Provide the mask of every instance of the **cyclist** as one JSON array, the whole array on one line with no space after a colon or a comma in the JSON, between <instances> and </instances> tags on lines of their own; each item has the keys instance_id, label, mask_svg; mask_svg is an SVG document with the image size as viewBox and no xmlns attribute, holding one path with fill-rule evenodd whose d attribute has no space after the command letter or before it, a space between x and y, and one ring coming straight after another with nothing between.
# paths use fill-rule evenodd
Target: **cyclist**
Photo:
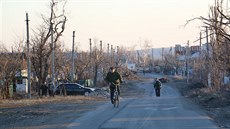
<instances>
[{"instance_id":1,"label":"cyclist","mask_svg":"<svg viewBox=\"0 0 230 129\"><path fill-rule=\"evenodd\" d=\"M157 78L155 78L154 86L156 95L158 97L160 97L160 90L162 85L159 79Z\"/></svg>"},{"instance_id":2,"label":"cyclist","mask_svg":"<svg viewBox=\"0 0 230 129\"><path fill-rule=\"evenodd\" d=\"M110 70L107 74L107 75L105 79L106 82L109 83L110 89L110 97L112 105L114 103L113 99L114 93L116 87L115 87L117 84L118 95L120 95L120 89L119 87L121 82L122 84L122 78L120 74L116 71L114 67L110 67L109 71Z\"/></svg>"}]
</instances>

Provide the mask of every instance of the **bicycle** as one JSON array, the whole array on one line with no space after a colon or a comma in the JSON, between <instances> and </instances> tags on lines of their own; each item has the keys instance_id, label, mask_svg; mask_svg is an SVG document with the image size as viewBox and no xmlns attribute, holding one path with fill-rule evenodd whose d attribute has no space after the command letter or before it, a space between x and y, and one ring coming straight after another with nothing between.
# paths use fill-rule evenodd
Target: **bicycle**
<instances>
[{"instance_id":1,"label":"bicycle","mask_svg":"<svg viewBox=\"0 0 230 129\"><path fill-rule=\"evenodd\" d=\"M111 83L114 85L115 85L115 89L113 97L113 102L114 108L117 107L118 109L119 105L119 98L118 89L117 91L118 84Z\"/></svg>"}]
</instances>

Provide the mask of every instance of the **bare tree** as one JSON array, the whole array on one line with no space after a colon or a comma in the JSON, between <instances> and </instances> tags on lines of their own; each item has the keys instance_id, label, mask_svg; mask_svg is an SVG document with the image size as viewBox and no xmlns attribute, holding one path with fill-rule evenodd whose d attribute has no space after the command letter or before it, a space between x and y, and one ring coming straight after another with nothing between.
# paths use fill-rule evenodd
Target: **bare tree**
<instances>
[{"instance_id":1,"label":"bare tree","mask_svg":"<svg viewBox=\"0 0 230 129\"><path fill-rule=\"evenodd\" d=\"M207 26L211 33L209 36L211 37L211 40L208 46L212 47L211 48L207 50L206 55L207 63L209 68L206 74L207 77L209 72L211 73L211 84L214 89L220 89L223 84L223 78L226 73L229 74L230 62L229 63L230 54L229 50L230 46L230 25L229 20L230 22L229 8L224 8L225 6L223 5L228 4L226 0L215 0L215 4L214 5L210 7L210 13L208 17L208 18L201 16L200 17L189 20L187 23L195 19L199 19L203 22L205 26ZM201 70L207 71L206 70L202 68Z\"/></svg>"},{"instance_id":2,"label":"bare tree","mask_svg":"<svg viewBox=\"0 0 230 129\"><path fill-rule=\"evenodd\" d=\"M214 34L211 36L211 40L210 44L212 49L211 55L210 56L208 52L208 55L209 61L212 69L210 69L211 71L212 87L213 85L216 89L217 88L222 85L217 83L221 83L220 78L221 80L221 72L224 72L221 70L223 66L222 62L223 63L220 59L221 49L222 51L221 44L222 36L220 34L220 29L222 28L221 21L218 21L219 15L218 17L219 13L217 11L217 7L215 6L210 8L211 12L210 17L211 21L212 21L209 26L210 27L210 31ZM219 20L221 20L220 18ZM216 22L213 22L214 21Z\"/></svg>"},{"instance_id":3,"label":"bare tree","mask_svg":"<svg viewBox=\"0 0 230 129\"><path fill-rule=\"evenodd\" d=\"M94 48L92 52L93 52L92 55L92 62L93 60L92 64L94 73L93 75L94 79L93 77L94 82L94 86L98 86L97 85L98 76L99 72L102 73L102 70L100 66L101 66L103 58L102 45L102 41L100 41L100 45L98 45L97 39L94 39L94 44L95 44Z\"/></svg>"},{"instance_id":4,"label":"bare tree","mask_svg":"<svg viewBox=\"0 0 230 129\"><path fill-rule=\"evenodd\" d=\"M230 34L229 36L230 22L229 24L230 17L227 10L224 10L224 0L216 0L214 6L210 7L210 13L209 18L206 18L202 17L203 22L208 26L212 35L211 36L211 40L210 44L211 48L210 52L208 52L208 59L211 68L210 68L212 84L212 87L216 89L220 89L223 84L223 80L224 74L229 68L229 51L227 51L230 47Z\"/></svg>"},{"instance_id":5,"label":"bare tree","mask_svg":"<svg viewBox=\"0 0 230 129\"><path fill-rule=\"evenodd\" d=\"M164 67L165 65L164 72L166 73L174 71L175 73L174 69L175 70L180 67L180 65L177 61L176 56L171 53L172 49L171 51L172 48L170 48L169 52L166 52L165 50L164 55Z\"/></svg>"},{"instance_id":6,"label":"bare tree","mask_svg":"<svg viewBox=\"0 0 230 129\"><path fill-rule=\"evenodd\" d=\"M142 51L142 57L141 55L142 59L143 64L142 62L143 72L145 71L147 66L150 67L146 64L150 64L149 63L151 60L151 58L149 54L152 47L151 46L151 40L146 40L148 39L144 40L143 44L141 40L140 43L140 44Z\"/></svg>"},{"instance_id":7,"label":"bare tree","mask_svg":"<svg viewBox=\"0 0 230 129\"><path fill-rule=\"evenodd\" d=\"M0 47L0 81L1 79L0 86L1 96L3 99L8 98L10 97L9 90L9 86L12 85L13 85L13 81L15 78L16 72L22 72L19 70L22 70L24 65L25 65L25 56L24 58L22 43L23 45L23 40L21 41L19 41L18 45L20 46L16 47L15 48L15 52L14 49L10 53L2 44Z\"/></svg>"},{"instance_id":8,"label":"bare tree","mask_svg":"<svg viewBox=\"0 0 230 129\"><path fill-rule=\"evenodd\" d=\"M62 35L65 29L65 25L67 20L65 13L65 8L66 0L51 0L50 5L50 14L47 18L43 15L42 15L44 23L38 28L38 32L37 32L32 40L33 45L32 54L32 58L31 63L32 61L32 66L37 77L39 82L39 84L38 88L40 89L40 85L45 83L47 77L49 73L50 63L49 65L50 56L52 52L52 45L50 42L50 38L53 31L54 43L54 49L58 48L57 47L56 43ZM62 7L60 11L59 8L61 5L62 5ZM40 91L39 89L39 93L40 95Z\"/></svg>"}]
</instances>

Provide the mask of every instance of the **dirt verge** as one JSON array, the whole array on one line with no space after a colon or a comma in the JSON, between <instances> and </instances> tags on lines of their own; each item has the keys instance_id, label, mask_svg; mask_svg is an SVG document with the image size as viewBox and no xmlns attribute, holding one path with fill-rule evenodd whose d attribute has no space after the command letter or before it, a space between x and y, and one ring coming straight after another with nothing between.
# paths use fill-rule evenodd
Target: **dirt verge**
<instances>
[{"instance_id":1,"label":"dirt verge","mask_svg":"<svg viewBox=\"0 0 230 129\"><path fill-rule=\"evenodd\" d=\"M26 99L14 101L16 100L1 101L0 106L1 106L0 111L0 122L1 128L6 129L21 129L26 128L30 129L53 128L63 128L77 118L83 113L89 110L92 110L96 108L98 104L105 101L105 99L103 98L94 97L76 96L69 96L65 97L61 96L55 96L54 98L50 97L32 100L24 100Z\"/></svg>"},{"instance_id":2,"label":"dirt verge","mask_svg":"<svg viewBox=\"0 0 230 129\"><path fill-rule=\"evenodd\" d=\"M176 88L177 88L180 93L185 97L189 99L190 99L201 107L210 117L214 119L218 126L219 124L220 129L230 129L230 93L225 91L221 91L215 92L209 90L211 89L208 88L200 87L196 84L187 84L185 80L172 79L171 83L169 84Z\"/></svg>"},{"instance_id":3,"label":"dirt verge","mask_svg":"<svg viewBox=\"0 0 230 129\"><path fill-rule=\"evenodd\" d=\"M107 97L89 96L88 97L82 96L57 96L53 97L45 97L37 99L31 99L9 100L0 100L0 121L1 129L58 129L62 129L66 128L66 126L70 124L84 113L91 110L94 110L100 105L107 102L110 102ZM130 97L142 94L144 91L135 86L132 81L129 81L122 85L121 92L121 97Z\"/></svg>"}]
</instances>

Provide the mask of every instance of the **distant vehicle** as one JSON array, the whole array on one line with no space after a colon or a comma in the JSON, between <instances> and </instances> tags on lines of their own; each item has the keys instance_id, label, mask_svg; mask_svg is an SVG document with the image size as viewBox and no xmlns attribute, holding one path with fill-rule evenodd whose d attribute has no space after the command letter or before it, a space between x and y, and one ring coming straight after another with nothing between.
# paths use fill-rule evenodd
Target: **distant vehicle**
<instances>
[{"instance_id":1,"label":"distant vehicle","mask_svg":"<svg viewBox=\"0 0 230 129\"><path fill-rule=\"evenodd\" d=\"M88 94L93 92L96 90L93 88L85 87L77 83L65 83L61 84L57 87L55 91L55 95L88 95Z\"/></svg>"},{"instance_id":2,"label":"distant vehicle","mask_svg":"<svg viewBox=\"0 0 230 129\"><path fill-rule=\"evenodd\" d=\"M137 69L135 64L128 64L127 67L129 70L135 74L137 73Z\"/></svg>"},{"instance_id":3,"label":"distant vehicle","mask_svg":"<svg viewBox=\"0 0 230 129\"><path fill-rule=\"evenodd\" d=\"M159 78L160 82L165 83L169 82L169 79L165 78L160 78L160 80Z\"/></svg>"}]
</instances>

